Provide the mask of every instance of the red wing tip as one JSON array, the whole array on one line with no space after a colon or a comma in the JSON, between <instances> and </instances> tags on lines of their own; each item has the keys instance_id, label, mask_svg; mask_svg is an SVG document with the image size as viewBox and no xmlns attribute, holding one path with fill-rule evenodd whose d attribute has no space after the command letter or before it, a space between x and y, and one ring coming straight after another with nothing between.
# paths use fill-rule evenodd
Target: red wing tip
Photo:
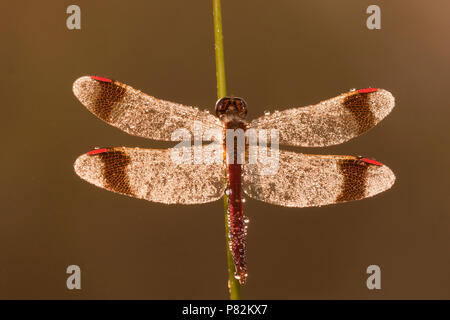
<instances>
[{"instance_id":1,"label":"red wing tip","mask_svg":"<svg viewBox=\"0 0 450 320\"><path fill-rule=\"evenodd\" d=\"M358 90L358 93L369 93L378 91L378 88L364 88L366 89L362 89Z\"/></svg>"},{"instance_id":2,"label":"red wing tip","mask_svg":"<svg viewBox=\"0 0 450 320\"><path fill-rule=\"evenodd\" d=\"M113 80L104 77L94 76L90 76L91 79L103 82L106 82L111 83L112 81Z\"/></svg>"},{"instance_id":3,"label":"red wing tip","mask_svg":"<svg viewBox=\"0 0 450 320\"><path fill-rule=\"evenodd\" d=\"M103 153L108 151L108 149L106 148L98 148L100 149L95 149L90 151L85 154L89 155L93 155Z\"/></svg>"},{"instance_id":4,"label":"red wing tip","mask_svg":"<svg viewBox=\"0 0 450 320\"><path fill-rule=\"evenodd\" d=\"M367 158L362 158L361 161L366 162L366 163L375 165L379 166L383 166L383 164L375 160Z\"/></svg>"}]
</instances>

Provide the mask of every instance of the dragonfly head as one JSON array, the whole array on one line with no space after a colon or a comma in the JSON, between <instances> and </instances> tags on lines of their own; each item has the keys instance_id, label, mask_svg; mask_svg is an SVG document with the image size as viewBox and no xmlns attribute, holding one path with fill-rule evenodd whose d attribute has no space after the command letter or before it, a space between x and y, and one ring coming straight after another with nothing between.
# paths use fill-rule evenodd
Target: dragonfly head
<instances>
[{"instance_id":1,"label":"dragonfly head","mask_svg":"<svg viewBox=\"0 0 450 320\"><path fill-rule=\"evenodd\" d=\"M247 112L247 105L244 99L237 97L223 97L217 101L215 108L216 114L221 120L225 118L236 118L245 119Z\"/></svg>"}]
</instances>

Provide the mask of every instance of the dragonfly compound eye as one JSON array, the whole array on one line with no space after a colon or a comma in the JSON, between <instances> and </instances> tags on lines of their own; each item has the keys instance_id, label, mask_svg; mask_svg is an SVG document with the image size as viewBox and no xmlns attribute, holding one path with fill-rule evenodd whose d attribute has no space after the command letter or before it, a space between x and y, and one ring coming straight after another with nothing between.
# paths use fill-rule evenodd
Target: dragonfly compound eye
<instances>
[{"instance_id":1,"label":"dragonfly compound eye","mask_svg":"<svg viewBox=\"0 0 450 320\"><path fill-rule=\"evenodd\" d=\"M236 108L241 115L245 117L247 114L247 104L244 99L240 98L234 98Z\"/></svg>"},{"instance_id":2,"label":"dragonfly compound eye","mask_svg":"<svg viewBox=\"0 0 450 320\"><path fill-rule=\"evenodd\" d=\"M217 116L221 116L220 115L225 113L229 107L230 103L230 98L228 97L224 97L220 99L216 102L215 110Z\"/></svg>"}]
</instances>

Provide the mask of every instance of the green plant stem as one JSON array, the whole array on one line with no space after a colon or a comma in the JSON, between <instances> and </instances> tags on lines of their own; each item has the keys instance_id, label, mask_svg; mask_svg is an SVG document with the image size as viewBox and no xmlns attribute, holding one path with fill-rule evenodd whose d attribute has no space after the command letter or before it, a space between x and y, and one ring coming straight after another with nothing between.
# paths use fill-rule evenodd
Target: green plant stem
<instances>
[{"instance_id":1,"label":"green plant stem","mask_svg":"<svg viewBox=\"0 0 450 320\"><path fill-rule=\"evenodd\" d=\"M213 0L214 27L215 43L216 68L217 86L217 92L218 100L226 95L226 89L225 66L224 57L223 34L222 29L221 6L221 0ZM230 298L232 300L237 300L241 299L241 288L239 282L234 276L235 270L233 258L229 246L229 239L228 212L228 196L224 194L224 206L225 228L226 248L228 264L228 283Z\"/></svg>"},{"instance_id":2,"label":"green plant stem","mask_svg":"<svg viewBox=\"0 0 450 320\"><path fill-rule=\"evenodd\" d=\"M213 0L214 27L215 43L216 68L217 86L217 95L219 99L226 96L226 91L225 68L224 54L223 37L222 27L221 6L221 0Z\"/></svg>"}]
</instances>

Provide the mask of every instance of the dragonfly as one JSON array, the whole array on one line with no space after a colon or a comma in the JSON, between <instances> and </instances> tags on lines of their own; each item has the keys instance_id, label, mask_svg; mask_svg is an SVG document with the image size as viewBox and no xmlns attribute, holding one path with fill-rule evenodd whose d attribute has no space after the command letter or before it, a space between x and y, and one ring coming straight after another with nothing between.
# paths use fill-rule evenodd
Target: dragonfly
<instances>
[{"instance_id":1,"label":"dragonfly","mask_svg":"<svg viewBox=\"0 0 450 320\"><path fill-rule=\"evenodd\" d=\"M200 204L218 200L226 195L228 199L229 246L235 266L235 276L241 284L245 283L248 275L246 262L248 217L244 215L244 194L250 198L285 207L313 207L353 201L373 196L390 188L395 183L395 175L389 167L369 157L353 156L303 154L294 151L278 150L278 164L276 172L269 174L264 173L268 163L258 160L251 163L236 163L224 154L220 163L175 163L171 157L172 148L162 150L156 149L117 147L106 147L94 149L78 157L73 166L78 176L96 186L127 196L165 204ZM267 113L251 121L247 121L247 103L240 97L223 97L216 102L215 115L205 110L156 98L115 80L97 76L83 76L74 82L73 91L78 100L91 112L105 122L129 134L154 140L173 141L172 133L179 128L185 128L193 133L195 122L202 124L202 130L218 130L224 133L222 146L226 149L225 138L227 130L238 129L249 131L277 130L279 145L303 147L323 147L343 143L370 130L389 114L395 105L395 100L392 94L386 90L377 88L355 89L314 105ZM193 144L194 153L204 146ZM212 141L205 136L203 140Z\"/></svg>"}]
</instances>

